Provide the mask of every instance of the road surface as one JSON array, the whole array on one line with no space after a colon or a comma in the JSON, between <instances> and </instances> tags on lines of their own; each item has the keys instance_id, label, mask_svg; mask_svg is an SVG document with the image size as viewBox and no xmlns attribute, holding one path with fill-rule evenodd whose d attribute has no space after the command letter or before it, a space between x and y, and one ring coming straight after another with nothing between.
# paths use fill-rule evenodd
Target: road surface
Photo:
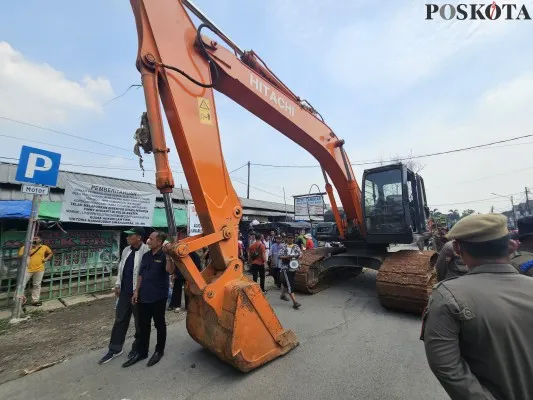
<instances>
[{"instance_id":1,"label":"road surface","mask_svg":"<svg viewBox=\"0 0 533 400\"><path fill-rule=\"evenodd\" d=\"M96 364L106 349L77 356L61 364L0 386L0 398L13 400L46 399L115 399L119 400L174 399L275 399L343 399L432 400L449 399L428 368L422 343L419 339L420 322L417 317L389 312L381 308L375 293L375 272L369 271L357 277L312 296L298 296L303 308L297 311L279 299L279 290L269 290L268 297L283 325L294 330L300 341L300 346L285 356L247 374L240 373L220 361L193 341L186 332L184 320L169 327L166 353L161 363L147 369L145 360L127 369L121 367L125 354L102 367Z\"/></svg>"}]
</instances>

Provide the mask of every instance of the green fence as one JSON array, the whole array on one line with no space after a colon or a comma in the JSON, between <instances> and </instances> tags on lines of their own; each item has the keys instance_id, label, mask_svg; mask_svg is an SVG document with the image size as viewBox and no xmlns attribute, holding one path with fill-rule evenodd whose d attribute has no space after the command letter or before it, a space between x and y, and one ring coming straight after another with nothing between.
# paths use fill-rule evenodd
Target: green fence
<instances>
[{"instance_id":1,"label":"green fence","mask_svg":"<svg viewBox=\"0 0 533 400\"><path fill-rule=\"evenodd\" d=\"M58 231L40 232L43 243L49 246L54 253L53 257L46 265L45 273L42 284L41 300L51 300L81 294L98 292L106 290L113 286L112 273L118 267L120 231L72 231L65 233ZM1 239L0 266L0 308L9 307L12 303L16 288L17 270L20 264L18 253L20 247L23 243L25 232L4 232ZM31 282L25 290L29 291L31 287Z\"/></svg>"}]
</instances>

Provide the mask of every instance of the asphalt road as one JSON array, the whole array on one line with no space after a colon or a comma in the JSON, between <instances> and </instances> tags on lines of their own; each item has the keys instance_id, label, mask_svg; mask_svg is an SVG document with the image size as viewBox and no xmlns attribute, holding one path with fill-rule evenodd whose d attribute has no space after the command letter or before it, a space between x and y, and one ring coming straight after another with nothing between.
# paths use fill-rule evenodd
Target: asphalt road
<instances>
[{"instance_id":1,"label":"asphalt road","mask_svg":"<svg viewBox=\"0 0 533 400\"><path fill-rule=\"evenodd\" d=\"M102 367L96 364L106 349L77 356L61 364L0 386L0 398L13 400L46 399L125 399L134 400L157 399L271 399L346 399L427 400L449 399L427 366L422 343L418 338L420 326L419 318L386 311L380 306L375 293L375 273L371 271L312 296L298 296L303 308L297 311L292 309L288 303L281 301L277 290L270 290L268 296L277 314L284 326L294 330L300 341L300 346L285 356L247 374L240 373L220 361L193 341L186 332L183 321L169 327L167 347L164 358L155 367L147 368L144 361L126 369L120 367L125 355Z\"/></svg>"}]
</instances>

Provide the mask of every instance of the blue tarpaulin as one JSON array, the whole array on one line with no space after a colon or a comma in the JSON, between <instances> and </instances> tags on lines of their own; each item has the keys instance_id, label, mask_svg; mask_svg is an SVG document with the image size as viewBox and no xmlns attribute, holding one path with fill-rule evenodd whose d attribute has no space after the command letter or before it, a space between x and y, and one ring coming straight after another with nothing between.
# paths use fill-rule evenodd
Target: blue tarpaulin
<instances>
[{"instance_id":1,"label":"blue tarpaulin","mask_svg":"<svg viewBox=\"0 0 533 400\"><path fill-rule=\"evenodd\" d=\"M30 216L32 205L32 201L26 200L21 200L17 201L0 201L0 219L13 219L22 218L26 219Z\"/></svg>"}]
</instances>

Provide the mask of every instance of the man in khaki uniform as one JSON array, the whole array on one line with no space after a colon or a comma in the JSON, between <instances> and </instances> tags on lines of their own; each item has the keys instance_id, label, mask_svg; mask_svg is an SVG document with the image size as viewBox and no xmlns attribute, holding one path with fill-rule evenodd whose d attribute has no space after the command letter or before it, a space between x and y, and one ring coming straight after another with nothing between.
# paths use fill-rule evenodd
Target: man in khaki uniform
<instances>
[{"instance_id":1,"label":"man in khaki uniform","mask_svg":"<svg viewBox=\"0 0 533 400\"><path fill-rule=\"evenodd\" d=\"M518 236L521 243L519 249L515 252L511 258L511 264L521 273L528 276L533 277L533 216L529 216L518 219L517 223L518 227Z\"/></svg>"},{"instance_id":2,"label":"man in khaki uniform","mask_svg":"<svg viewBox=\"0 0 533 400\"><path fill-rule=\"evenodd\" d=\"M478 399L519 400L533 399L533 381L531 375L533 365L533 279L520 275L510 263L509 254L516 250L516 242L510 241L507 226L507 218L497 214L479 215L464 217L450 230L448 237L453 243L455 253L459 254L470 271L465 275L444 280L435 286L424 315L421 337L424 341L428 363L435 375L452 399L474 400Z\"/></svg>"}]
</instances>

